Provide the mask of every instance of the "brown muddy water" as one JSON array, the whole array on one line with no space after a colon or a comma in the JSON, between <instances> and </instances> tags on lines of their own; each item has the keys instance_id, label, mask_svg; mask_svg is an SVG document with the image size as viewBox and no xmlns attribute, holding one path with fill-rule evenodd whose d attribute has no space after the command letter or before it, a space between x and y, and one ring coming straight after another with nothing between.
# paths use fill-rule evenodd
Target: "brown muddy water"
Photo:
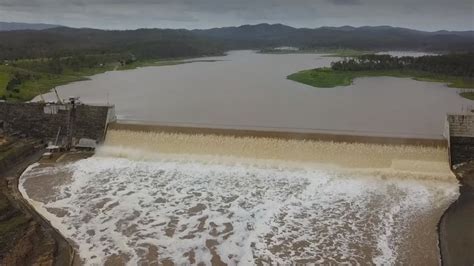
<instances>
[{"instance_id":1,"label":"brown muddy water","mask_svg":"<svg viewBox=\"0 0 474 266\"><path fill-rule=\"evenodd\" d=\"M338 59L315 54L258 54L251 51L234 51L223 57L205 58L219 60L215 62L197 62L180 65L142 68L128 71L115 71L93 76L90 80L73 83L58 88L60 95L65 98L69 96L80 96L84 103L112 103L116 105L116 110L119 119L150 122L157 124L182 125L208 127L257 129L289 131L334 132L347 134L420 137L429 138L442 138L446 113L461 111L464 106L472 105L472 101L464 99L457 94L457 90L440 83L421 82L408 79L384 77L357 79L352 86L326 89L312 87L285 79L288 75L301 70L327 66ZM47 94L46 99L55 100L54 94Z\"/></svg>"},{"instance_id":2,"label":"brown muddy water","mask_svg":"<svg viewBox=\"0 0 474 266\"><path fill-rule=\"evenodd\" d=\"M254 265L262 263L383 264L434 265L439 264L438 240L436 226L443 211L458 197L458 183L450 171L445 148L347 143L204 135L193 135L112 130L108 132L106 142L93 157L75 162L32 166L21 177L20 188L24 196L68 238L73 241L84 264L89 265L149 265L153 263L204 264Z\"/></svg>"}]
</instances>

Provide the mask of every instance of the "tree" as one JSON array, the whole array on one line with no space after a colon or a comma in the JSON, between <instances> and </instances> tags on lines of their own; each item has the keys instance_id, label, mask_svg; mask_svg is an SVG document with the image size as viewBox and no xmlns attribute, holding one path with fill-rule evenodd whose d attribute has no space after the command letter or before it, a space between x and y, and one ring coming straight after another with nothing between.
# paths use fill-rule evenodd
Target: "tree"
<instances>
[{"instance_id":1,"label":"tree","mask_svg":"<svg viewBox=\"0 0 474 266\"><path fill-rule=\"evenodd\" d=\"M60 58L57 56L55 56L51 59L50 59L48 64L49 72L55 74L61 74L63 71L63 67L62 67Z\"/></svg>"}]
</instances>

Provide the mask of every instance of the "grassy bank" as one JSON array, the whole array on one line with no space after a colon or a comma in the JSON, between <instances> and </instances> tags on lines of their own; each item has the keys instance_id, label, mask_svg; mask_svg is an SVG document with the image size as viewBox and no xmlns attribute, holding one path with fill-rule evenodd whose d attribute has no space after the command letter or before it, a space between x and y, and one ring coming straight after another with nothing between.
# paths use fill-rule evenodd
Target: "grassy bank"
<instances>
[{"instance_id":1,"label":"grassy bank","mask_svg":"<svg viewBox=\"0 0 474 266\"><path fill-rule=\"evenodd\" d=\"M72 82L87 79L80 74L75 75L65 74L60 75L40 72L32 71L31 70L14 67L4 66L0 66L0 98L7 101L28 101L35 97L36 95L50 91L54 87ZM7 86L8 82L12 79L15 74L19 72L30 77L19 84L12 89L8 89ZM101 73L98 70L97 73Z\"/></svg>"},{"instance_id":2,"label":"grassy bank","mask_svg":"<svg viewBox=\"0 0 474 266\"><path fill-rule=\"evenodd\" d=\"M445 76L426 72L414 71L393 70L373 71L338 71L327 68L319 68L321 69L306 70L298 72L288 76L288 79L308 85L321 88L331 88L339 86L350 86L356 78L365 77L377 77L384 76L406 78L410 78L421 81L438 82L446 83L450 87L455 88L474 89L474 79L465 78L456 76ZM463 97L467 98L474 99L474 92L466 92L461 94Z\"/></svg>"},{"instance_id":3,"label":"grassy bank","mask_svg":"<svg viewBox=\"0 0 474 266\"><path fill-rule=\"evenodd\" d=\"M0 99L12 102L28 101L40 94L48 92L55 87L67 84L76 81L87 80L89 76L115 70L129 70L141 67L175 65L198 61L211 62L213 60L207 60L185 61L185 57L181 59L165 60L142 60L136 61L126 64L122 64L115 62L88 67L77 68L63 67L61 74L53 74L48 68L47 63L43 63L38 60L28 60L18 61L13 64L8 64L0 65ZM20 76L20 82L14 86L8 86L14 78Z\"/></svg>"},{"instance_id":4,"label":"grassy bank","mask_svg":"<svg viewBox=\"0 0 474 266\"><path fill-rule=\"evenodd\" d=\"M474 101L474 92L464 92L460 93L461 96L463 97Z\"/></svg>"}]
</instances>

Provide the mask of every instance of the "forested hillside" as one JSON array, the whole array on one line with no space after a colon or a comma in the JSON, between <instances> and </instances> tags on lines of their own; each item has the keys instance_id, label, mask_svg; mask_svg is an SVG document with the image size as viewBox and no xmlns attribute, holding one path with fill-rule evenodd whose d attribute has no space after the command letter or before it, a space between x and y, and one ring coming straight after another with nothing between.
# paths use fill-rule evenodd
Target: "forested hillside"
<instances>
[{"instance_id":1,"label":"forested hillside","mask_svg":"<svg viewBox=\"0 0 474 266\"><path fill-rule=\"evenodd\" d=\"M458 54L434 56L430 56L412 57L408 56L400 57L396 57L388 55L364 55L332 63L331 68L337 71L360 71L383 70L405 70L424 71L444 75L460 76L474 78L474 53L470 53L468 54Z\"/></svg>"},{"instance_id":2,"label":"forested hillside","mask_svg":"<svg viewBox=\"0 0 474 266\"><path fill-rule=\"evenodd\" d=\"M163 30L157 29L151 30L145 29L129 31L109 31L90 29L74 29L61 27L57 28L39 31L27 30L29 31L18 31L0 32L0 59L13 60L17 59L46 58L56 56L71 56L81 54L85 55L92 54L132 54L139 59L148 58L165 58L184 57L208 55L221 53L223 50L217 45L195 35L188 31L182 30Z\"/></svg>"},{"instance_id":3,"label":"forested hillside","mask_svg":"<svg viewBox=\"0 0 474 266\"><path fill-rule=\"evenodd\" d=\"M236 27L219 28L206 30L198 30L192 31L199 35L208 37L230 49L264 48L282 46L292 46L304 49L339 49L378 50L407 50L430 51L444 52L451 51L474 51L474 31L456 32L448 31L426 32L402 28L398 28L386 26L372 27L353 27L349 26L339 27L323 27L314 29L304 28L295 28L279 24L270 25L268 24L251 25L247 25Z\"/></svg>"},{"instance_id":4,"label":"forested hillside","mask_svg":"<svg viewBox=\"0 0 474 266\"><path fill-rule=\"evenodd\" d=\"M140 29L136 30L112 31L89 29L77 29L62 27L38 31L34 30L0 32L0 60L7 60L39 58L46 58L56 56L69 56L81 54L105 54L111 53L132 54L139 59L146 58L166 58L208 55L218 54L230 49L257 49L282 46L292 46L304 49L339 49L343 48L365 50L407 50L449 52L459 52L474 51L474 32L450 32L446 31L426 32L400 28L386 27L325 27L314 29L299 29L279 24L271 25L265 24L201 30Z\"/></svg>"}]
</instances>

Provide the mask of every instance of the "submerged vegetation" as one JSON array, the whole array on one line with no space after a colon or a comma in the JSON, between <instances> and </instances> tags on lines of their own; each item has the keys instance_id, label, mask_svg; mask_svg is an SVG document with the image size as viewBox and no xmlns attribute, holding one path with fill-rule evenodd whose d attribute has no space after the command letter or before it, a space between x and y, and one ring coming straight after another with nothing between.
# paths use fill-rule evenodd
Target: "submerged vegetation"
<instances>
[{"instance_id":1,"label":"submerged vegetation","mask_svg":"<svg viewBox=\"0 0 474 266\"><path fill-rule=\"evenodd\" d=\"M346 86L351 85L356 78L363 77L389 76L394 77L411 78L421 81L430 81L447 83L449 87L468 89L474 89L474 54L455 54L453 55L427 56L417 57L395 57L388 55L363 55L353 58L345 59L341 61L332 63L331 68L321 68L301 71L288 76L288 79L312 86L323 88L330 88L338 86ZM459 95L469 99L474 99L474 92L465 91Z\"/></svg>"}]
</instances>

